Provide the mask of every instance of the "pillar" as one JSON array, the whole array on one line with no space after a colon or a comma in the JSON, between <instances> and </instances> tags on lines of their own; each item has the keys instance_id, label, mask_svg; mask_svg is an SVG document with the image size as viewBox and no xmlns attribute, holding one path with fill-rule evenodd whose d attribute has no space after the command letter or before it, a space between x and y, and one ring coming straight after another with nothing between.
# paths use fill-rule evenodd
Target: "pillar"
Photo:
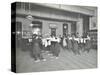
<instances>
[{"instance_id":1,"label":"pillar","mask_svg":"<svg viewBox=\"0 0 100 75\"><path fill-rule=\"evenodd\" d=\"M83 34L83 19L80 17L79 17L77 22L76 23L77 28L76 26L76 32L78 32L81 37Z\"/></svg>"},{"instance_id":2,"label":"pillar","mask_svg":"<svg viewBox=\"0 0 100 75\"><path fill-rule=\"evenodd\" d=\"M71 23L68 23L68 34L71 34Z\"/></svg>"}]
</instances>

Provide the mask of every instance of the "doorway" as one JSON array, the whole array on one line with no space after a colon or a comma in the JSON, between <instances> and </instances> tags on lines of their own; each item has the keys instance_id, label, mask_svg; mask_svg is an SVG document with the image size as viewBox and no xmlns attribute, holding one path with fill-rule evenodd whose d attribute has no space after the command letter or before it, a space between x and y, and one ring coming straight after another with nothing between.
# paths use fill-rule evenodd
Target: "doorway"
<instances>
[{"instance_id":1,"label":"doorway","mask_svg":"<svg viewBox=\"0 0 100 75\"><path fill-rule=\"evenodd\" d=\"M75 36L76 32L76 22L71 22L71 34L74 34Z\"/></svg>"},{"instance_id":2,"label":"doorway","mask_svg":"<svg viewBox=\"0 0 100 75\"><path fill-rule=\"evenodd\" d=\"M32 27L32 33L34 33L38 35L42 35L42 22L38 21L32 21L33 26Z\"/></svg>"},{"instance_id":3,"label":"doorway","mask_svg":"<svg viewBox=\"0 0 100 75\"><path fill-rule=\"evenodd\" d=\"M56 28L51 28L51 36L56 36Z\"/></svg>"},{"instance_id":4,"label":"doorway","mask_svg":"<svg viewBox=\"0 0 100 75\"><path fill-rule=\"evenodd\" d=\"M68 24L64 23L63 26L63 34L65 37L68 33Z\"/></svg>"}]
</instances>

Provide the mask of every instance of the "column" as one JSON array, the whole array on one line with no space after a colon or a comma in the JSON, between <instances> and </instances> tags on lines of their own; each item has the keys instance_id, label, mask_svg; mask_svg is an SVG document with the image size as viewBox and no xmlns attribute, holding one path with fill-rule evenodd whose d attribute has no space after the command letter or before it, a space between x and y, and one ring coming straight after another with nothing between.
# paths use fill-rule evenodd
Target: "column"
<instances>
[{"instance_id":1,"label":"column","mask_svg":"<svg viewBox=\"0 0 100 75\"><path fill-rule=\"evenodd\" d=\"M68 23L68 34L71 34L71 23Z\"/></svg>"},{"instance_id":2,"label":"column","mask_svg":"<svg viewBox=\"0 0 100 75\"><path fill-rule=\"evenodd\" d=\"M76 30L79 34L81 37L83 34L83 19L81 17L77 19L79 20L76 22L76 27L77 25Z\"/></svg>"}]
</instances>

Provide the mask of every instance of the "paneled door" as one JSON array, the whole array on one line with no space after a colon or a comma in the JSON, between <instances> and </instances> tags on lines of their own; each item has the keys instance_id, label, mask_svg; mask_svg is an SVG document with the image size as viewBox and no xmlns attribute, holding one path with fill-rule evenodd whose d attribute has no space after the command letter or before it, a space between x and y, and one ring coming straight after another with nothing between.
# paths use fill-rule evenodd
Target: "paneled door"
<instances>
[{"instance_id":1,"label":"paneled door","mask_svg":"<svg viewBox=\"0 0 100 75\"><path fill-rule=\"evenodd\" d=\"M51 34L52 36L56 36L56 28L51 28Z\"/></svg>"},{"instance_id":2,"label":"paneled door","mask_svg":"<svg viewBox=\"0 0 100 75\"><path fill-rule=\"evenodd\" d=\"M65 37L68 33L68 24L63 24L63 34Z\"/></svg>"}]
</instances>

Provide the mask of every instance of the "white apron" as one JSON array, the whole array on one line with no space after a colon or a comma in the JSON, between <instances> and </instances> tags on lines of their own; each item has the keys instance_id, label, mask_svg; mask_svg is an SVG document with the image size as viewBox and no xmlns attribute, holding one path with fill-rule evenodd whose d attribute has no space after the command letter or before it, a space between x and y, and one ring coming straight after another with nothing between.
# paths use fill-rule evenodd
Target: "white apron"
<instances>
[{"instance_id":1,"label":"white apron","mask_svg":"<svg viewBox=\"0 0 100 75\"><path fill-rule=\"evenodd\" d=\"M66 47L67 45L65 37L63 40L63 47Z\"/></svg>"}]
</instances>

